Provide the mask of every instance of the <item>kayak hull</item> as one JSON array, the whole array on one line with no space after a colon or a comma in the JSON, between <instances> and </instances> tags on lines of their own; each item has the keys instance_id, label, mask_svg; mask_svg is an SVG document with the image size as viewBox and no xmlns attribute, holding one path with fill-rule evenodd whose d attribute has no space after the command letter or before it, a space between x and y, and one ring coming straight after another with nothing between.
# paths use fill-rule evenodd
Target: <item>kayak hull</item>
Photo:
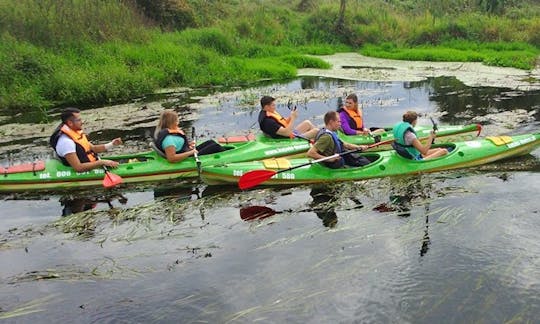
<instances>
[{"instance_id":1,"label":"kayak hull","mask_svg":"<svg viewBox=\"0 0 540 324\"><path fill-rule=\"evenodd\" d=\"M57 159L25 164L27 168L18 166L6 167L0 167L0 192L19 192L23 191L56 190L101 186L105 175L104 170L100 168L80 173L74 171L71 167L65 166ZM105 157L120 162L119 167L109 171L122 177L124 184L163 181L178 179L192 179L198 177L198 171L195 159L191 157L177 163L171 163L154 151L142 153ZM273 139L259 134L255 139L246 136L246 141L223 144L228 150L218 153L199 156L202 166L209 166L286 156L304 156L311 144L306 140L301 138L287 139ZM476 125L467 125L463 126L443 126L438 134L437 141L443 142L453 139L469 139L478 136L481 127ZM369 145L374 143L374 138L369 136L347 136L342 134L343 139L352 143ZM389 149L393 139L391 133L381 133L381 140L388 144L378 146L376 149ZM429 133L430 128L422 127L416 129L420 137ZM36 168L39 163L40 167Z\"/></svg>"},{"instance_id":2,"label":"kayak hull","mask_svg":"<svg viewBox=\"0 0 540 324\"><path fill-rule=\"evenodd\" d=\"M409 160L398 155L395 151L369 152L360 154L370 159L372 163L364 167L356 168L330 169L320 164L309 164L310 160L305 158L295 159L275 159L211 166L202 169L202 178L204 182L210 185L237 184L241 176L253 170L268 170L279 171L303 164L308 165L288 171L280 172L259 185L291 185L328 182L347 181L435 172L447 170L477 166L512 157L524 155L529 153L540 145L540 133L506 137L507 143L494 143L490 138L459 142L443 145L454 149L447 155L439 158L420 161Z\"/></svg>"}]
</instances>

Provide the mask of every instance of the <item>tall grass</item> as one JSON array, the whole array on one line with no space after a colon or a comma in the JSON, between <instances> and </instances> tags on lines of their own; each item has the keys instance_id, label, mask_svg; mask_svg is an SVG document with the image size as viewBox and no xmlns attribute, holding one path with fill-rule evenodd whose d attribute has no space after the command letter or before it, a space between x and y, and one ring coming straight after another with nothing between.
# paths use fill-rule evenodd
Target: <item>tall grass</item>
<instances>
[{"instance_id":1,"label":"tall grass","mask_svg":"<svg viewBox=\"0 0 540 324\"><path fill-rule=\"evenodd\" d=\"M499 14L484 12L470 0L437 1L423 0L347 0L344 31L336 31L336 24L339 14L339 1L315 0L303 11L297 10L296 2L281 0L252 1L248 0L224 0L217 3L201 0L181 0L183 11L193 13L193 24L203 27L165 33L155 27L161 24L145 16L134 0L0 0L0 109L43 109L60 104L81 104L123 101L151 92L159 88L172 86L231 85L265 79L291 78L298 68L310 67L327 68L328 64L304 54L330 54L340 51L360 51L367 55L399 59L476 61L491 65L530 69L539 53L540 43L540 3L523 0L510 7L502 7ZM153 0L162 3L173 3L168 0Z\"/></svg>"}]
</instances>

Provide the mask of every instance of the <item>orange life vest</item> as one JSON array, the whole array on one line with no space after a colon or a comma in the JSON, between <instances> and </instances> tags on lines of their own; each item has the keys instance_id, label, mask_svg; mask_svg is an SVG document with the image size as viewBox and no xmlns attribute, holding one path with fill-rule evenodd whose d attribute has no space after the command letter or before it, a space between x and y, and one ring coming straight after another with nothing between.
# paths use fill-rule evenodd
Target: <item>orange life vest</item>
<instances>
[{"instance_id":1,"label":"orange life vest","mask_svg":"<svg viewBox=\"0 0 540 324\"><path fill-rule=\"evenodd\" d=\"M88 140L86 135L81 131L75 131L70 128L65 124L60 128L61 132L65 134L69 137L75 142L76 146L82 148L86 157L89 161L84 161L79 154L80 149L77 149L77 154L82 162L92 162L97 160L97 155L91 149L91 144Z\"/></svg>"},{"instance_id":2,"label":"orange life vest","mask_svg":"<svg viewBox=\"0 0 540 324\"><path fill-rule=\"evenodd\" d=\"M343 109L347 114L350 118L349 124L353 129L357 130L361 130L363 128L363 124L362 111L358 110L343 108Z\"/></svg>"},{"instance_id":3,"label":"orange life vest","mask_svg":"<svg viewBox=\"0 0 540 324\"><path fill-rule=\"evenodd\" d=\"M271 112L266 112L266 116L275 120L281 125L284 127L286 127L290 124L290 120L289 118L285 118L283 117L277 112L269 113Z\"/></svg>"}]
</instances>

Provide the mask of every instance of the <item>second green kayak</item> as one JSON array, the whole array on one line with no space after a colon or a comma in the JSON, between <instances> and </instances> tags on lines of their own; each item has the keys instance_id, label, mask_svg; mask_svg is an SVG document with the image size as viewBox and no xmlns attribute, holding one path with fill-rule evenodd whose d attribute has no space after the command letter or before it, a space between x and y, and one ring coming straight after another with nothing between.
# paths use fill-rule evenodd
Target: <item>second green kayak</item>
<instances>
[{"instance_id":1,"label":"second green kayak","mask_svg":"<svg viewBox=\"0 0 540 324\"><path fill-rule=\"evenodd\" d=\"M290 159L276 158L259 161L254 161L211 166L202 168L202 178L204 182L210 185L248 183L243 188L253 187L257 185L285 185L358 180L383 177L423 173L469 167L489 163L506 158L528 154L540 145L540 133L514 136L502 136L440 145L448 148L452 151L448 155L438 158L419 161L407 159L399 155L394 150L361 154L373 162L363 167L353 168L331 169L305 158Z\"/></svg>"}]
</instances>

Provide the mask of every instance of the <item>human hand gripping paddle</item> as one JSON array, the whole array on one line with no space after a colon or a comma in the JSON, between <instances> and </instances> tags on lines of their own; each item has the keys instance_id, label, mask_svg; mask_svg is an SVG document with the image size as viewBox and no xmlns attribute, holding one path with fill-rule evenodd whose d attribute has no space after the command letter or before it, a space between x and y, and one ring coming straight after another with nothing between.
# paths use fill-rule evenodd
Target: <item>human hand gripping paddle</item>
<instances>
[{"instance_id":1,"label":"human hand gripping paddle","mask_svg":"<svg viewBox=\"0 0 540 324\"><path fill-rule=\"evenodd\" d=\"M198 176L200 177L201 174L202 164L199 158L196 148L196 142L195 127L192 127L192 137L194 144L195 148L194 157L196 161Z\"/></svg>"},{"instance_id":2,"label":"human hand gripping paddle","mask_svg":"<svg viewBox=\"0 0 540 324\"><path fill-rule=\"evenodd\" d=\"M123 183L123 179L118 175L110 172L107 166L108 165L103 164L102 167L105 172L105 176L102 183L105 188L112 188L122 183ZM122 142L121 138L115 138L112 142L105 144L105 150L109 149L113 146L122 144ZM99 156L97 155L96 154L97 160L101 160ZM116 163L116 164L112 166L115 166L119 163Z\"/></svg>"},{"instance_id":3,"label":"human hand gripping paddle","mask_svg":"<svg viewBox=\"0 0 540 324\"><path fill-rule=\"evenodd\" d=\"M362 149L357 149L336 154L315 160L289 168L277 171L273 170L253 170L248 172L240 177L238 184L240 189L242 190L251 188L273 177L274 175L313 164L333 159L338 157L357 152L362 151ZM393 140L393 139L382 142L379 142L368 146L367 149L375 147L386 144L390 144Z\"/></svg>"}]
</instances>

